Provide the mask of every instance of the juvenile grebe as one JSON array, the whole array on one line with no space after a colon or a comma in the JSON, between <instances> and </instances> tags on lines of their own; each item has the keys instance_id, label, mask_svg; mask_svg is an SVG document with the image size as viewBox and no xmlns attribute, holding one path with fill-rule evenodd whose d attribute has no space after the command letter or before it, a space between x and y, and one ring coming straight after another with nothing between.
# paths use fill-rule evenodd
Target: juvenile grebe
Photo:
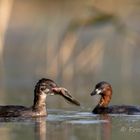
<instances>
[{"instance_id":1,"label":"juvenile grebe","mask_svg":"<svg viewBox=\"0 0 140 140\"><path fill-rule=\"evenodd\" d=\"M95 95L99 95L101 96L100 100L98 104L93 110L92 112L96 114L103 114L107 113L112 114L131 114L129 115L133 114L131 115L136 114L140 114L140 107L138 106L125 105L121 105L117 106L119 105L108 106L109 103L111 99L112 95L112 88L110 84L106 82L103 81L103 82L98 83L95 87L94 91L91 94L91 96Z\"/></svg>"},{"instance_id":2,"label":"juvenile grebe","mask_svg":"<svg viewBox=\"0 0 140 140\"><path fill-rule=\"evenodd\" d=\"M27 117L34 117L43 116L47 116L46 105L46 99L47 95L60 95L65 98L65 99L71 103L76 104L74 105L80 106L80 103L75 99L68 93L67 89L60 87L58 87L56 83L53 81L49 79L42 78L42 79L38 81L35 87L34 92L34 99L33 106L29 107L19 106L14 105L0 106L0 117L20 117L18 116Z\"/></svg>"}]
</instances>

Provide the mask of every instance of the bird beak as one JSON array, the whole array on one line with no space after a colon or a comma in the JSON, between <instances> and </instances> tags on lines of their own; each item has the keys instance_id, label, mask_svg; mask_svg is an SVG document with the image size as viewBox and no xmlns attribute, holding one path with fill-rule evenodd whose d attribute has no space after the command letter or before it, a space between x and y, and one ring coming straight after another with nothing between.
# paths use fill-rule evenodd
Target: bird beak
<instances>
[{"instance_id":1,"label":"bird beak","mask_svg":"<svg viewBox=\"0 0 140 140\"><path fill-rule=\"evenodd\" d=\"M101 89L95 89L91 94L91 96L95 95L99 95L103 92L102 91Z\"/></svg>"},{"instance_id":2,"label":"bird beak","mask_svg":"<svg viewBox=\"0 0 140 140\"><path fill-rule=\"evenodd\" d=\"M80 104L73 96L72 98L72 94L71 96L67 89L60 87L54 87L56 88L52 88L52 91L56 94L61 96L68 101L68 102L78 106L80 106Z\"/></svg>"}]
</instances>

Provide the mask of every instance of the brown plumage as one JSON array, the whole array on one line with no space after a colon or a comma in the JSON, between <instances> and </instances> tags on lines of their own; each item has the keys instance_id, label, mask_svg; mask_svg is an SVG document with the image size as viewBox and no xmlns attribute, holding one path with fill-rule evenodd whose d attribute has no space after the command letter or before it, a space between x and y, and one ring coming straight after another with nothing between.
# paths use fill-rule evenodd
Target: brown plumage
<instances>
[{"instance_id":1,"label":"brown plumage","mask_svg":"<svg viewBox=\"0 0 140 140\"><path fill-rule=\"evenodd\" d=\"M139 106L123 105L118 105L108 106L109 102L110 103L112 95L112 88L110 84L106 82L103 81L103 82L98 83L95 87L95 88L91 94L91 96L95 95L99 95L101 96L100 100L98 104L93 110L92 112L96 114L103 114L107 113L112 114L132 114L130 115L136 114L140 114L140 108Z\"/></svg>"}]
</instances>

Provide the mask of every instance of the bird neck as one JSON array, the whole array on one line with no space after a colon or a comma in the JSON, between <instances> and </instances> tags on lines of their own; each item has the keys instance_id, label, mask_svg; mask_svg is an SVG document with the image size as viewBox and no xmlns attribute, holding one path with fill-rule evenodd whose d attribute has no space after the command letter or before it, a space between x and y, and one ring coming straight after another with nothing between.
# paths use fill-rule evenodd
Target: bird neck
<instances>
[{"instance_id":1,"label":"bird neck","mask_svg":"<svg viewBox=\"0 0 140 140\"><path fill-rule=\"evenodd\" d=\"M35 93L34 102L33 103L33 107L32 107L34 112L36 112L40 115L47 115L46 106L46 96L48 96L44 93Z\"/></svg>"},{"instance_id":2,"label":"bird neck","mask_svg":"<svg viewBox=\"0 0 140 140\"><path fill-rule=\"evenodd\" d=\"M98 106L101 107L107 107L111 99L111 94L106 94L108 95L102 95L99 102Z\"/></svg>"}]
</instances>

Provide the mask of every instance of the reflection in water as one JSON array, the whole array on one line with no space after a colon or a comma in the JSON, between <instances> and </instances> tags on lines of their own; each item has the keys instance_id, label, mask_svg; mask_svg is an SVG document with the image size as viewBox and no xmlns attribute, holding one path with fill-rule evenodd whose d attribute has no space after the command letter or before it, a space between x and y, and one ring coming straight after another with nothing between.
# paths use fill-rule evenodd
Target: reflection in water
<instances>
[{"instance_id":1,"label":"reflection in water","mask_svg":"<svg viewBox=\"0 0 140 140\"><path fill-rule=\"evenodd\" d=\"M34 119L36 120L35 123L35 139L38 140L46 140L46 130L47 132L46 123L46 117L41 117Z\"/></svg>"},{"instance_id":2,"label":"reflection in water","mask_svg":"<svg viewBox=\"0 0 140 140\"><path fill-rule=\"evenodd\" d=\"M102 123L101 126L101 134L102 138L100 139L105 140L111 140L111 125L112 125L111 121L111 117L107 114L104 114L100 116L102 118L100 119L106 120L109 122L107 123Z\"/></svg>"},{"instance_id":3,"label":"reflection in water","mask_svg":"<svg viewBox=\"0 0 140 140\"><path fill-rule=\"evenodd\" d=\"M95 115L91 113L87 112L81 112L53 110L54 111L49 111L49 115L46 119L46 117L34 118L0 118L0 135L5 135L4 139L3 140L16 140L23 140L27 139L34 140L47 140L45 139L53 140L57 140L59 139L64 140L68 139L73 140L86 140L84 139L91 140L95 139L98 140L109 140L114 139L112 140L125 139L129 140L134 139L138 139L139 137L140 131L135 131L139 129L140 121L140 116L120 115Z\"/></svg>"},{"instance_id":4,"label":"reflection in water","mask_svg":"<svg viewBox=\"0 0 140 140\"><path fill-rule=\"evenodd\" d=\"M2 117L4 118L0 118L0 122L3 123L13 123L13 127L15 124L16 123L24 124L28 123L29 127L31 125L35 126L34 127L33 126L34 130L32 130L34 134L35 140L46 140L46 117L30 118L19 117L17 118L11 118L13 117L6 118ZM24 134L26 138L27 131L26 134ZM8 127L9 131L11 131L10 128L9 129ZM18 128L18 125L17 126Z\"/></svg>"}]
</instances>

